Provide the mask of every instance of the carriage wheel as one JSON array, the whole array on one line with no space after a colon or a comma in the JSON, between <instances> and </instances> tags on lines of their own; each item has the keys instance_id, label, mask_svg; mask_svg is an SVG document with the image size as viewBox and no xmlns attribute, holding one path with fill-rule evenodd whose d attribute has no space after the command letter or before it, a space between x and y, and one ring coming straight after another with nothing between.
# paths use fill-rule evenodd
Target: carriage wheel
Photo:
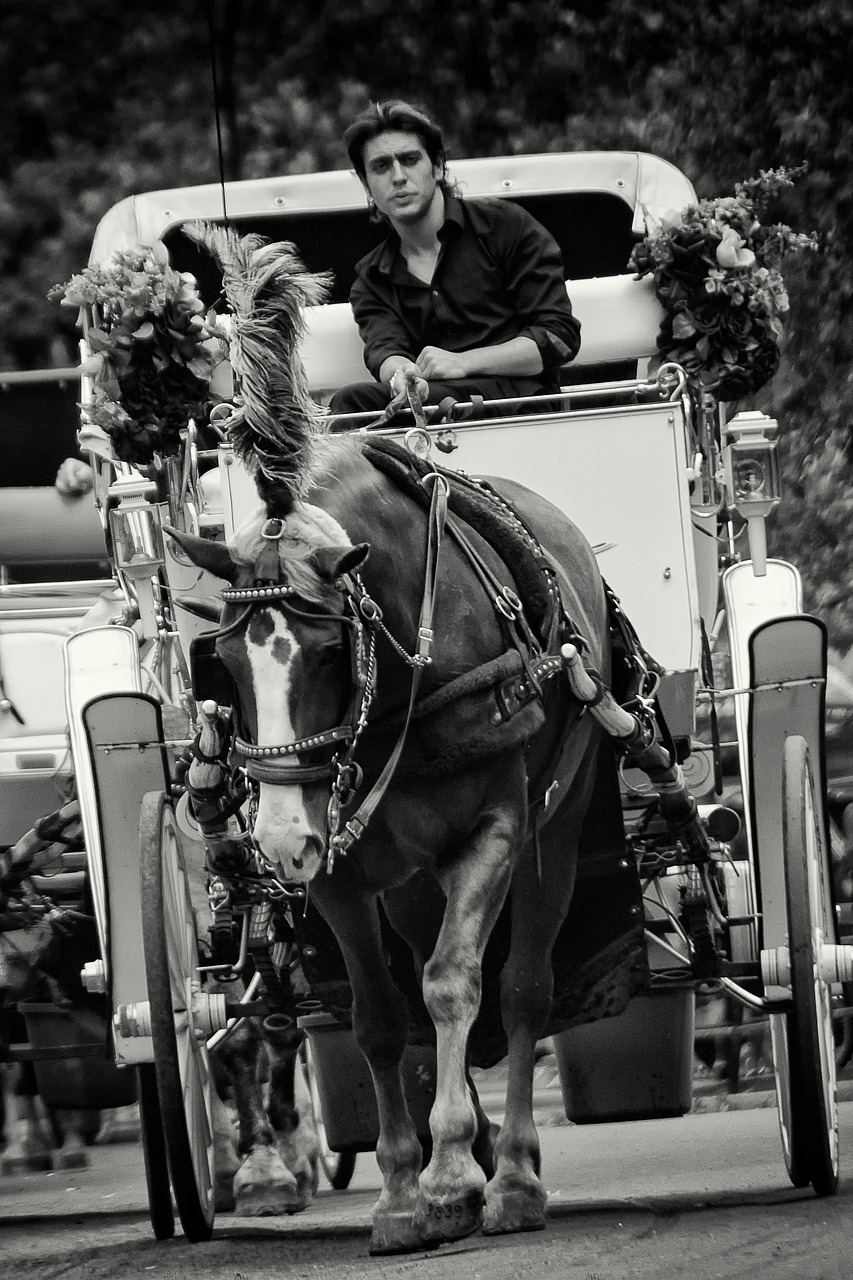
<instances>
[{"instance_id":1,"label":"carriage wheel","mask_svg":"<svg viewBox=\"0 0 853 1280\"><path fill-rule=\"evenodd\" d=\"M207 1240L212 1235L215 1184L212 1088L205 1036L193 1026L191 993L197 982L198 953L195 923L172 804L160 793L149 793L143 800L140 822L141 899L146 971L158 1094L171 1179L183 1231L192 1242Z\"/></svg>"},{"instance_id":2,"label":"carriage wheel","mask_svg":"<svg viewBox=\"0 0 853 1280\"><path fill-rule=\"evenodd\" d=\"M145 1172L151 1222L155 1237L159 1240L170 1239L174 1234L174 1219L166 1152L154 1067L147 1063L136 1067L138 1098Z\"/></svg>"},{"instance_id":3,"label":"carriage wheel","mask_svg":"<svg viewBox=\"0 0 853 1280\"><path fill-rule=\"evenodd\" d=\"M799 1188L808 1186L810 1182L808 1149L809 1141L805 1120L806 1106L799 1062L800 1051L797 1039L796 1021L791 1014L770 1014L769 1020L780 1130L786 1167L792 1184Z\"/></svg>"},{"instance_id":4,"label":"carriage wheel","mask_svg":"<svg viewBox=\"0 0 853 1280\"><path fill-rule=\"evenodd\" d=\"M791 1160L789 1171L796 1186L810 1181L818 1195L835 1194L838 1184L838 1131L835 1053L830 984L821 978L819 966L821 944L835 942L834 916L825 845L815 798L807 744L803 738L795 735L785 742L784 767L784 849L791 991L794 1009L786 1018L787 1062L790 1108L788 1117Z\"/></svg>"},{"instance_id":5,"label":"carriage wheel","mask_svg":"<svg viewBox=\"0 0 853 1280\"><path fill-rule=\"evenodd\" d=\"M354 1173L356 1161L356 1153L352 1151L334 1152L328 1145L325 1126L322 1115L322 1107L307 1033L299 1049L299 1059L310 1094L313 1117L320 1145L320 1163L327 1180L335 1190L345 1190L349 1185Z\"/></svg>"}]
</instances>

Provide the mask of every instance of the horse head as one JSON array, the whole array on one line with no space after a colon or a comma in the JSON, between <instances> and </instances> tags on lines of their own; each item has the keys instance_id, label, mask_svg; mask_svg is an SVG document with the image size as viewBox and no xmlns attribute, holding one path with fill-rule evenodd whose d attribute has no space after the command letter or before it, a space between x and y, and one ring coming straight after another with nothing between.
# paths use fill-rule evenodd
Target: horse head
<instances>
[{"instance_id":1,"label":"horse head","mask_svg":"<svg viewBox=\"0 0 853 1280\"><path fill-rule=\"evenodd\" d=\"M255 842L283 881L308 883L320 868L325 854L329 804L356 731L364 682L363 627L345 584L369 554L367 544L353 546L338 523L318 508L302 503L284 518L267 518L261 512L238 531L231 546L170 531L194 563L228 582L215 647L236 688L237 749L245 756L248 775L260 788L253 834Z\"/></svg>"}]
</instances>

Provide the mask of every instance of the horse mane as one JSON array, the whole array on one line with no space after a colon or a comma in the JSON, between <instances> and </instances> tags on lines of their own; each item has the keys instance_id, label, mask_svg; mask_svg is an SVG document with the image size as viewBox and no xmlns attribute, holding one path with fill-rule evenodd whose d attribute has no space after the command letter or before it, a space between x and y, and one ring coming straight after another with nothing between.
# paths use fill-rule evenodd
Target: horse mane
<instances>
[{"instance_id":1,"label":"horse mane","mask_svg":"<svg viewBox=\"0 0 853 1280\"><path fill-rule=\"evenodd\" d=\"M344 547L350 545L350 539L335 518L318 506L297 500L289 513L283 517L284 533L278 543L279 562L283 577L301 598L311 603L322 604L335 596L335 591L318 573L309 560L313 552L322 547ZM227 544L235 562L249 566L256 564L261 554L270 545L261 532L267 520L267 511L259 506L235 531Z\"/></svg>"},{"instance_id":2,"label":"horse mane","mask_svg":"<svg viewBox=\"0 0 853 1280\"><path fill-rule=\"evenodd\" d=\"M228 430L236 452L253 475L262 500L279 515L290 510L307 493L313 469L315 440L323 433L320 409L312 399L297 348L305 330L304 308L326 300L331 276L307 272L293 243L272 242L257 234L240 235L230 227L197 221L183 225L188 237L208 250L222 271L225 296L233 314L230 350L231 363L238 380L243 410L232 419Z\"/></svg>"}]
</instances>

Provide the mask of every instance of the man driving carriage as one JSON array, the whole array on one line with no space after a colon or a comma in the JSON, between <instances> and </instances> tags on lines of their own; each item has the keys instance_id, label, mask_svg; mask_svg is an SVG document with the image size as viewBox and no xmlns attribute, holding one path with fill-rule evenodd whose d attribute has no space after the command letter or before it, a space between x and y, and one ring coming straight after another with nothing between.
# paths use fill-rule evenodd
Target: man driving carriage
<instances>
[{"instance_id":1,"label":"man driving carriage","mask_svg":"<svg viewBox=\"0 0 853 1280\"><path fill-rule=\"evenodd\" d=\"M358 262L350 300L364 345L365 363L377 382L345 385L329 404L333 414L386 409L390 403L404 405L407 386L414 377L421 401L437 405L449 397L457 401L540 395L558 389L558 370L575 356L580 346L580 327L567 296L559 247L546 229L516 203L500 200L463 200L447 173L441 130L425 113L404 101L374 104L351 124L343 137L351 162L366 191L371 216L390 225L386 240Z\"/></svg>"}]
</instances>

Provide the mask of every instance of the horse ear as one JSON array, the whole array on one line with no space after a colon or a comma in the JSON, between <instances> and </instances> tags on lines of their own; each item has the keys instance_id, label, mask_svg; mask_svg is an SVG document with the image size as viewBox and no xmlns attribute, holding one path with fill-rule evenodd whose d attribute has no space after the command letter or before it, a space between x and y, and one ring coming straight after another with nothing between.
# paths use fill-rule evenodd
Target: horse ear
<instances>
[{"instance_id":1,"label":"horse ear","mask_svg":"<svg viewBox=\"0 0 853 1280\"><path fill-rule=\"evenodd\" d=\"M369 544L362 543L352 547L348 546L340 547L328 546L315 549L308 559L323 580L333 582L343 576L359 568L367 559L370 549Z\"/></svg>"},{"instance_id":2,"label":"horse ear","mask_svg":"<svg viewBox=\"0 0 853 1280\"><path fill-rule=\"evenodd\" d=\"M238 568L225 544L198 537L175 529L168 525L163 525L163 531L177 543L196 566L209 572L215 576L232 583L236 580Z\"/></svg>"}]
</instances>

